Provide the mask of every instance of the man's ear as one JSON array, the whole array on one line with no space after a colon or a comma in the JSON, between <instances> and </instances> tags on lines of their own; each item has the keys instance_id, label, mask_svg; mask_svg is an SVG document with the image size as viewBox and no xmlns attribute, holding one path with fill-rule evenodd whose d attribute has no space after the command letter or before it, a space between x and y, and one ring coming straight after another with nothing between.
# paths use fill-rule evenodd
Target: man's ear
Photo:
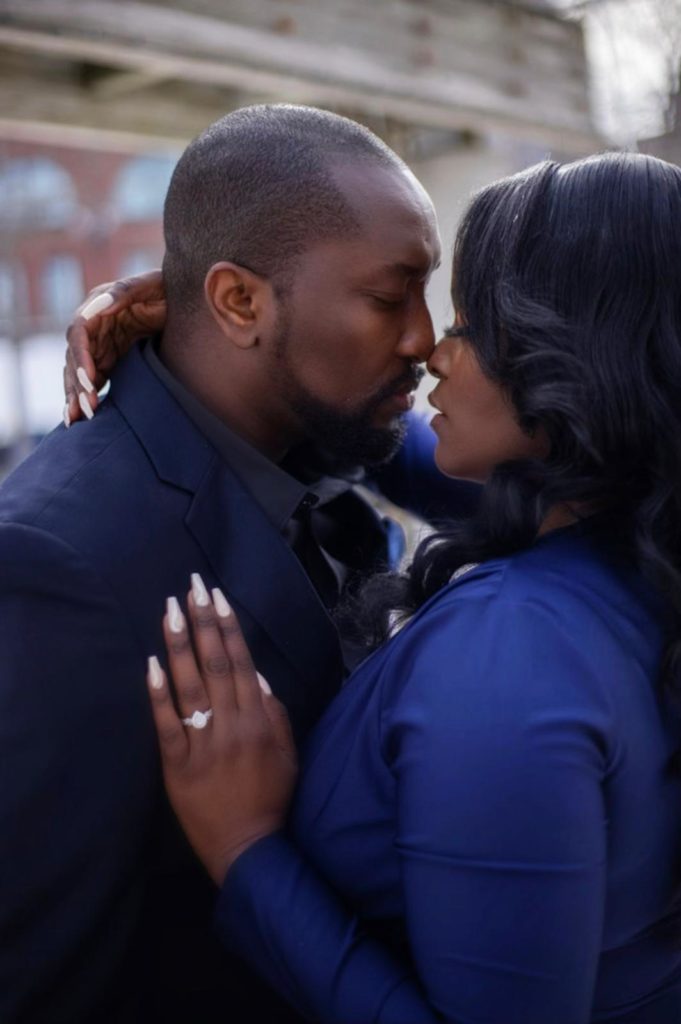
<instances>
[{"instance_id":1,"label":"man's ear","mask_svg":"<svg viewBox=\"0 0 681 1024\"><path fill-rule=\"evenodd\" d=\"M251 348L258 344L259 335L268 319L272 297L271 287L266 279L237 264L229 262L219 262L210 267L204 282L204 292L209 310L224 335L234 344L243 349Z\"/></svg>"}]
</instances>

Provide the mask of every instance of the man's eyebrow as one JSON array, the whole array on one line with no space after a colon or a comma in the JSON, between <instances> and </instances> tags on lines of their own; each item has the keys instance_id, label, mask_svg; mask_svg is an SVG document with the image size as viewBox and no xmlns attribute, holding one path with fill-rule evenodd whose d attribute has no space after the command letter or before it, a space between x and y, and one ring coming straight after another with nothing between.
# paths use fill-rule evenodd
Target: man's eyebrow
<instances>
[{"instance_id":1,"label":"man's eyebrow","mask_svg":"<svg viewBox=\"0 0 681 1024\"><path fill-rule=\"evenodd\" d=\"M379 272L389 272L393 273L397 272L409 276L424 276L437 269L442 261L438 261L434 266L429 265L427 269L423 263L417 264L412 264L404 262L388 263L384 264L378 268Z\"/></svg>"}]
</instances>

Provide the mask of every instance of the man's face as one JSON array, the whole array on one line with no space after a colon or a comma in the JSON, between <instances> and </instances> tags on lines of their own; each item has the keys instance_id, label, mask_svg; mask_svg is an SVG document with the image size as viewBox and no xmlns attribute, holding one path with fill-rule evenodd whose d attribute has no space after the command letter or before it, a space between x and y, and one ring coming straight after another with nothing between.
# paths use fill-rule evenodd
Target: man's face
<instances>
[{"instance_id":1,"label":"man's face","mask_svg":"<svg viewBox=\"0 0 681 1024\"><path fill-rule=\"evenodd\" d=\"M279 395L296 415L305 436L345 463L375 464L387 460L395 451L404 433L404 415L413 402L413 392L422 374L417 364L427 360L434 346L433 326L425 301L425 289L431 273L439 261L440 247L433 205L415 178L391 169L361 164L347 166L337 172L337 180L351 200L362 229L358 236L347 240L332 240L315 245L301 257L288 294L282 299L272 373Z\"/></svg>"}]
</instances>

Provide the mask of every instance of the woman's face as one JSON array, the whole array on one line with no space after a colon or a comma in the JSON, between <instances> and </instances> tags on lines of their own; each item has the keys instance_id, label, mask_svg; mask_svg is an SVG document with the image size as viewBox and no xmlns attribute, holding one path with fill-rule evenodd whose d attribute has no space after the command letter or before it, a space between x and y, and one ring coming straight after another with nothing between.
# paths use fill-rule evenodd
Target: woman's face
<instances>
[{"instance_id":1,"label":"woman's face","mask_svg":"<svg viewBox=\"0 0 681 1024\"><path fill-rule=\"evenodd\" d=\"M473 348L465 335L453 337L445 335L438 343L427 364L429 372L440 381L427 399L438 413L430 423L437 436L435 460L440 470L450 476L484 483L498 463L512 459L547 456L549 447L545 433L541 429L531 438L520 428L511 402L499 385L483 374ZM462 326L457 316L456 327Z\"/></svg>"}]
</instances>

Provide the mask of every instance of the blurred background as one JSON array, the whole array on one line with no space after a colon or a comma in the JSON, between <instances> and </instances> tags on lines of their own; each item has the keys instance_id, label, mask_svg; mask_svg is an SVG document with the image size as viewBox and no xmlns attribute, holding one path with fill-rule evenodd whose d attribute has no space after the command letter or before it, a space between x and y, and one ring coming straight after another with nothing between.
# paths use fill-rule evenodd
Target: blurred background
<instances>
[{"instance_id":1,"label":"blurred background","mask_svg":"<svg viewBox=\"0 0 681 1024\"><path fill-rule=\"evenodd\" d=\"M681 0L229 0L158 0L152 3L117 0L0 0L0 478L61 418L64 329L77 305L94 285L160 265L163 249L161 225L163 199L174 164L187 141L227 111L252 102L302 102L331 109L367 124L405 158L434 198L447 254L462 207L472 189L550 156L561 161L608 148L636 148L681 163L681 103L678 96L681 55ZM432 312L438 331L450 315L446 259L429 292Z\"/></svg>"}]
</instances>

